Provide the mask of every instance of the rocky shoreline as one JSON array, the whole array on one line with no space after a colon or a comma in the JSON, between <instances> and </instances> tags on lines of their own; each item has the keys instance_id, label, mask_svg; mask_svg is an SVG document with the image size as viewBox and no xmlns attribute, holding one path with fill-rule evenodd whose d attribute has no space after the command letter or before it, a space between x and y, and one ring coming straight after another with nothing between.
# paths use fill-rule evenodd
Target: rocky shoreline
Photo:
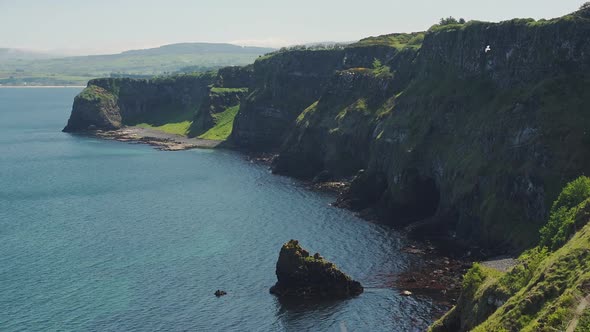
<instances>
[{"instance_id":1,"label":"rocky shoreline","mask_svg":"<svg viewBox=\"0 0 590 332\"><path fill-rule=\"evenodd\" d=\"M116 130L104 130L88 131L90 135L104 139L143 144L147 144L161 151L178 151L197 148L214 148L220 145L223 141L218 141L195 138L189 138L184 136L167 133L153 129L136 127L126 127Z\"/></svg>"},{"instance_id":2,"label":"rocky shoreline","mask_svg":"<svg viewBox=\"0 0 590 332\"><path fill-rule=\"evenodd\" d=\"M449 255L448 250L441 249L427 240L411 240L409 245L403 249L404 252L420 258L420 263L409 267L406 271L398 274L386 276L386 287L398 289L402 295L409 296L417 295L429 297L436 303L450 308L455 305L460 293L463 276L471 266L475 260L465 256ZM301 181L306 189L340 196L350 188L351 182L350 178L326 181ZM272 169L273 158L277 155L270 153L246 153L247 159L253 162L264 165ZM346 209L368 222L374 222L379 223L379 219L374 216L353 211L345 206L340 206L337 199L332 205L341 208ZM444 311L436 314L442 315ZM408 233L404 229L402 233Z\"/></svg>"}]
</instances>

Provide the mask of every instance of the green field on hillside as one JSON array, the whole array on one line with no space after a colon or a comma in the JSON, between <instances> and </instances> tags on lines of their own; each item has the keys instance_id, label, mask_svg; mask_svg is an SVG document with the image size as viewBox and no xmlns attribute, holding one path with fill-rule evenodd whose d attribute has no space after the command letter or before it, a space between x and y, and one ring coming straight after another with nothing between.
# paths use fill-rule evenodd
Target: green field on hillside
<instances>
[{"instance_id":1,"label":"green field on hillside","mask_svg":"<svg viewBox=\"0 0 590 332\"><path fill-rule=\"evenodd\" d=\"M93 78L106 77L129 77L144 78L159 75L203 71L236 65L245 65L253 62L260 56L274 50L269 48L245 47L227 44L196 43L167 45L157 48L124 52L119 54L103 55L81 56L47 59L32 59L23 55L16 56L12 58L0 58L0 85L86 85L87 81Z\"/></svg>"}]
</instances>

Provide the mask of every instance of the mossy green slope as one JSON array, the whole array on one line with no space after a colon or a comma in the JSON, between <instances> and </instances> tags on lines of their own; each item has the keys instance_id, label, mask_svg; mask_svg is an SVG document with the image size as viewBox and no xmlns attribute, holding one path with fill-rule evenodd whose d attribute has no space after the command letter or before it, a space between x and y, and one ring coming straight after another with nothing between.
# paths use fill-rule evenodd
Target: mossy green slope
<instances>
[{"instance_id":1,"label":"mossy green slope","mask_svg":"<svg viewBox=\"0 0 590 332\"><path fill-rule=\"evenodd\" d=\"M214 126L198 137L203 139L218 140L225 140L228 138L232 131L234 119L239 110L239 105L235 105L226 109L224 112L212 114L212 116L214 119Z\"/></svg>"},{"instance_id":2,"label":"mossy green slope","mask_svg":"<svg viewBox=\"0 0 590 332\"><path fill-rule=\"evenodd\" d=\"M189 129L188 136L214 140L226 140L232 132L234 120L240 108L241 101L248 92L248 88L244 87L240 88L233 88L213 86L195 114Z\"/></svg>"},{"instance_id":3,"label":"mossy green slope","mask_svg":"<svg viewBox=\"0 0 590 332\"><path fill-rule=\"evenodd\" d=\"M590 327L588 318L590 307L587 307L590 293L590 215L590 179L582 177L567 185L553 205L549 223L542 229L543 239L540 245L527 251L519 257L519 264L505 274L477 264L464 276L463 291L457 305L440 320L432 326L431 331L474 331L478 332L509 331L588 331Z\"/></svg>"}]
</instances>

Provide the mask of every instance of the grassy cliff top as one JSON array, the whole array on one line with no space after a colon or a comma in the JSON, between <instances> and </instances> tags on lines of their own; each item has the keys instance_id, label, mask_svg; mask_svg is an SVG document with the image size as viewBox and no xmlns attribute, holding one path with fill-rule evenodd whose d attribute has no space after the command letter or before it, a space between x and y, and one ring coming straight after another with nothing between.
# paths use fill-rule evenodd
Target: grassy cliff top
<instances>
[{"instance_id":1,"label":"grassy cliff top","mask_svg":"<svg viewBox=\"0 0 590 332\"><path fill-rule=\"evenodd\" d=\"M94 85L90 85L83 90L76 98L91 101L99 101L114 100L115 96L108 91L101 87Z\"/></svg>"},{"instance_id":2,"label":"grassy cliff top","mask_svg":"<svg viewBox=\"0 0 590 332\"><path fill-rule=\"evenodd\" d=\"M420 48L424 39L425 32L417 32L413 33L396 33L366 38L362 39L356 43L350 45L349 47L378 46L387 46L399 49L410 48Z\"/></svg>"},{"instance_id":3,"label":"grassy cliff top","mask_svg":"<svg viewBox=\"0 0 590 332\"><path fill-rule=\"evenodd\" d=\"M590 9L581 10L559 17L551 19L542 19L536 20L532 18L517 18L499 22L489 22L472 20L462 24L458 23L448 24L434 24L426 33L433 33L457 30L463 30L471 28L485 28L491 26L502 26L519 25L531 27L547 26L567 22L582 21L586 21L590 19Z\"/></svg>"}]
</instances>

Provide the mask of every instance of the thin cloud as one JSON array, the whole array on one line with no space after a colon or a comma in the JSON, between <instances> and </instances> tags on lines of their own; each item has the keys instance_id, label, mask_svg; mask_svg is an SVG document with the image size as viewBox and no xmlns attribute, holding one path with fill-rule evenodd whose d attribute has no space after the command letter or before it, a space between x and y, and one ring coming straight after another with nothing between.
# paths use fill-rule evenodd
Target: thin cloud
<instances>
[{"instance_id":1,"label":"thin cloud","mask_svg":"<svg viewBox=\"0 0 590 332\"><path fill-rule=\"evenodd\" d=\"M251 46L266 47L270 47L277 48L297 44L297 42L291 41L286 40L278 38L268 38L264 39L243 39L230 41L229 43L242 46Z\"/></svg>"}]
</instances>

